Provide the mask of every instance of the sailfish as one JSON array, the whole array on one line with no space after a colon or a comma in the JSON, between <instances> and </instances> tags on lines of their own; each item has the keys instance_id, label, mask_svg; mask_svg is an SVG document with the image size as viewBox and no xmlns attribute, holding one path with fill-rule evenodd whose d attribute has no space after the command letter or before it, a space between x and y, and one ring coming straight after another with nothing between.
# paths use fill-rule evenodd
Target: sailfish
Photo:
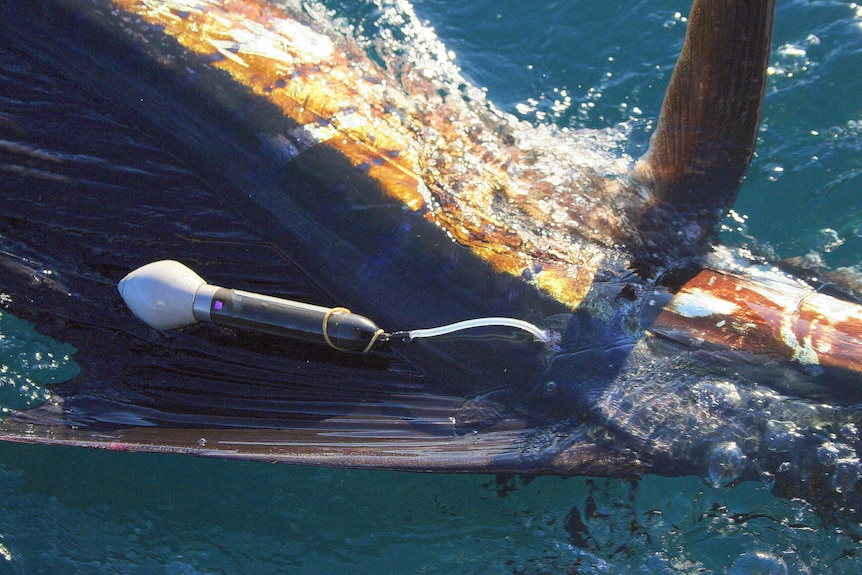
<instances>
[{"instance_id":1,"label":"sailfish","mask_svg":"<svg viewBox=\"0 0 862 575\"><path fill-rule=\"evenodd\" d=\"M613 135L529 125L498 109L461 75L448 53L405 3L380 8L380 37L401 33L399 42L365 42L310 5L252 0L3 0L0 4L0 169L3 173L0 254L3 309L77 350L55 361L75 363L77 375L50 385L37 400L6 403L0 426L2 440L317 465L423 471L613 476L696 474L719 486L751 479L767 481L778 493L853 507L861 494L862 309L858 284L818 271L796 269L717 243L717 226L734 202L755 150L771 45L775 0L694 0L684 41L646 154L633 161L619 152ZM155 260L179 260L213 283L330 309L345 306L395 333L482 317L511 317L538 327L541 341L505 326L479 327L428 339L393 338L354 352L232 327L197 324L179 329L153 329L131 315L115 286L129 271Z\"/></svg>"}]
</instances>

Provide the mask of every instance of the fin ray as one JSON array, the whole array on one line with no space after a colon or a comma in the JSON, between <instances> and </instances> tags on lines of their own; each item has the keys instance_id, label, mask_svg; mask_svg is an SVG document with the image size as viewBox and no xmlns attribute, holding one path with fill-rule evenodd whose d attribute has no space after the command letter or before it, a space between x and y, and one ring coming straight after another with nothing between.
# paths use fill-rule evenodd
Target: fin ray
<instances>
[{"instance_id":1,"label":"fin ray","mask_svg":"<svg viewBox=\"0 0 862 575\"><path fill-rule=\"evenodd\" d=\"M766 70L770 52L775 4L774 0L696 0L691 11L685 42L667 90L657 128L651 140L649 149L637 166L637 178L650 188L656 202L673 206L676 212L689 215L711 229L733 203L753 155L766 83Z\"/></svg>"}]
</instances>

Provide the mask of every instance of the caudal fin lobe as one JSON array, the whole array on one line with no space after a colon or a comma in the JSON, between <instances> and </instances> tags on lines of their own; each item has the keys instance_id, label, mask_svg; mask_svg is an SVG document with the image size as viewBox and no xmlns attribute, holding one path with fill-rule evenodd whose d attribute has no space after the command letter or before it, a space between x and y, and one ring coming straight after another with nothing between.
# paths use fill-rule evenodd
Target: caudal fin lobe
<instances>
[{"instance_id":1,"label":"caudal fin lobe","mask_svg":"<svg viewBox=\"0 0 862 575\"><path fill-rule=\"evenodd\" d=\"M655 202L697 222L705 229L711 229L733 204L754 152L766 82L766 71L771 45L775 0L695 0L690 14L685 41L666 94L657 128L651 140L649 150L639 161L636 171L638 180L652 192Z\"/></svg>"}]
</instances>

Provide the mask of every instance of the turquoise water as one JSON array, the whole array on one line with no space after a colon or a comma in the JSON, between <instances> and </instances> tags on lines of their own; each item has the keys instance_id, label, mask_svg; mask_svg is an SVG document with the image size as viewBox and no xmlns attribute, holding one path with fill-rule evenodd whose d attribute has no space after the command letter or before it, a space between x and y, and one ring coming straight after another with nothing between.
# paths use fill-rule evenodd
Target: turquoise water
<instances>
[{"instance_id":1,"label":"turquoise water","mask_svg":"<svg viewBox=\"0 0 862 575\"><path fill-rule=\"evenodd\" d=\"M0 573L567 573L860 573L862 565L853 525L824 524L804 502L777 499L764 484L744 483L728 489L710 489L699 478L645 478L639 481L543 478L500 482L489 476L426 475L317 469L164 456L1 444L0 459ZM781 258L815 253L833 266L862 265L862 77L862 8L849 2L779 2L771 79L758 154L724 235L726 241ZM664 87L682 41L688 3L663 1L535 3L524 0L457 2L439 0L414 3L417 14L439 33L472 83L487 88L490 100L529 121L592 128L625 125L632 156L644 148L659 108ZM69 349L43 340L24 325L3 321L1 335L21 344L3 360L17 377L46 386L45 367L34 367L34 348L64 357ZM328 2L338 16L356 22L374 11L365 2Z\"/></svg>"}]
</instances>

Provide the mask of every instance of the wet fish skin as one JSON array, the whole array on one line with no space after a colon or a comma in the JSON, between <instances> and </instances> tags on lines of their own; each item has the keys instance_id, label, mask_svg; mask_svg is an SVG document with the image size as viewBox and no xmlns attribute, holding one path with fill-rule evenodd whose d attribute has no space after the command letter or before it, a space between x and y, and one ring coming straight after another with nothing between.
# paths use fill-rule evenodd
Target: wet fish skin
<instances>
[{"instance_id":1,"label":"wet fish skin","mask_svg":"<svg viewBox=\"0 0 862 575\"><path fill-rule=\"evenodd\" d=\"M540 150L542 130L516 124L473 93L469 99L430 70L405 68L394 82L353 40L312 21L287 26L289 14L258 2L86 2L44 2L77 13L131 54L93 55L94 47L68 42L81 55L47 54L47 62L70 62L66 72L85 84L117 88L103 99L164 140L157 142L214 188L201 197L216 198L248 223L243 242L273 250L264 261L285 257L333 299L387 322L421 326L434 315L505 312L537 321L564 313L559 348L539 353L487 343L446 342L408 350L406 366L391 358L337 360L311 352L319 390L294 375L306 361L295 356L252 369L261 357L221 339L215 348L233 363L220 364L218 356L196 357L209 343L202 333L177 334L172 359L151 366L121 348L145 340L155 356L169 347L139 327L118 328L125 336L111 348L130 367L111 365L95 345L82 344L82 356L94 362L81 381L57 392L57 402L4 422L4 438L134 450L175 451L215 456L402 469L615 475L695 473L721 485L752 477L774 481L779 491L827 501L851 501L858 486L858 407L860 307L852 297L831 297L770 264L723 248L710 249L717 209L733 199L754 138L726 175L712 154L687 173L686 155L654 148L631 173L603 155L590 156L562 134L553 148ZM134 229L141 238L95 238L86 249L114 251L112 269L97 284L70 283L72 297L102 304L88 307L92 325L117 322L123 311L100 294L143 254L154 255L147 229ZM253 273L256 263L170 235L203 264L237 258L239 273ZM278 54L255 43L274 29L311 35L310 50L284 44ZM705 179L719 191L697 203L687 177ZM667 143L683 139L687 130L661 124ZM80 185L81 174L67 167L50 172ZM772 2L734 2L727 5L762 7L770 24ZM117 61L134 63L130 77L118 80ZM53 162L30 155L33 167L48 172ZM82 276L93 272L85 257L75 268ZM277 286L279 274L260 274L270 287ZM159 385L159 373L173 379L174 390ZM195 221L185 233L201 244ZM558 181L560 165L577 179ZM137 377L154 387L117 381ZM296 425L296 413L316 423ZM190 364L208 375L195 380ZM47 305L60 317L72 312Z\"/></svg>"}]
</instances>

